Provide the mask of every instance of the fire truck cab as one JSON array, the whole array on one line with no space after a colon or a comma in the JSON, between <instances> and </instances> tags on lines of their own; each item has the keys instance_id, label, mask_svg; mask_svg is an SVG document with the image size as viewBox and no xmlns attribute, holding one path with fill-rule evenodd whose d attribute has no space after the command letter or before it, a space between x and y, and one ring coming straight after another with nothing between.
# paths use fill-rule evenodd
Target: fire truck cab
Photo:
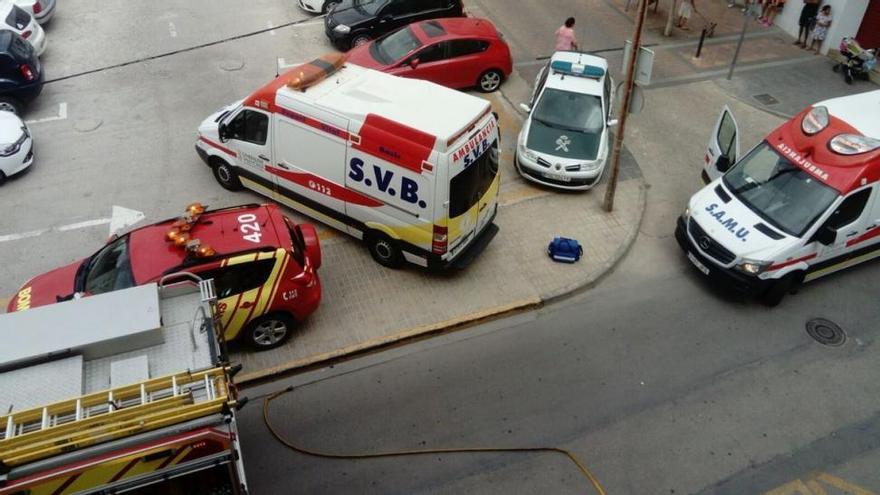
<instances>
[{"instance_id":1,"label":"fire truck cab","mask_svg":"<svg viewBox=\"0 0 880 495\"><path fill-rule=\"evenodd\" d=\"M692 197L677 224L676 238L694 266L711 279L759 296L767 305L775 305L799 284L880 256L880 90L817 102L780 126L742 157L736 157L739 147L735 120L727 108L720 117L705 157L704 179L711 182Z\"/></svg>"},{"instance_id":2,"label":"fire truck cab","mask_svg":"<svg viewBox=\"0 0 880 495\"><path fill-rule=\"evenodd\" d=\"M236 409L242 405L232 379L239 368L229 364L218 328L217 299L213 281L186 276L184 281L165 286L149 284L0 316L0 411L0 495L87 494L247 494L247 489L236 424Z\"/></svg>"}]
</instances>

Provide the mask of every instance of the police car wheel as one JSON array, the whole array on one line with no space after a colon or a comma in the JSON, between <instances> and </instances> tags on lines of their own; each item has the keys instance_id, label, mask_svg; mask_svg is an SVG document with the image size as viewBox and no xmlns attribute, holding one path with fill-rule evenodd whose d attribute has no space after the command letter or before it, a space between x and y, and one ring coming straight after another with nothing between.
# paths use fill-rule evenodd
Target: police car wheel
<instances>
[{"instance_id":1,"label":"police car wheel","mask_svg":"<svg viewBox=\"0 0 880 495\"><path fill-rule=\"evenodd\" d=\"M249 345L258 350L265 350L274 348L280 346L290 338L294 327L294 320L288 315L281 313L274 313L262 316L252 321L248 326L245 333L245 337Z\"/></svg>"},{"instance_id":2,"label":"police car wheel","mask_svg":"<svg viewBox=\"0 0 880 495\"><path fill-rule=\"evenodd\" d=\"M788 274L771 285L760 297L760 301L765 305L769 307L774 307L780 304L785 295L793 291L799 283L800 278L800 274L796 272L793 272Z\"/></svg>"},{"instance_id":3,"label":"police car wheel","mask_svg":"<svg viewBox=\"0 0 880 495\"><path fill-rule=\"evenodd\" d=\"M479 78L477 88L480 92L488 93L496 91L500 86L503 80L503 74L497 70L493 69L484 72Z\"/></svg>"},{"instance_id":4,"label":"police car wheel","mask_svg":"<svg viewBox=\"0 0 880 495\"><path fill-rule=\"evenodd\" d=\"M334 1L325 1L325 2L322 8L322 14L327 14L332 8L336 6L340 2Z\"/></svg>"},{"instance_id":5,"label":"police car wheel","mask_svg":"<svg viewBox=\"0 0 880 495\"><path fill-rule=\"evenodd\" d=\"M220 184L224 188L231 191L237 191L242 189L242 185L237 174L232 166L226 162L220 159L216 159L212 161L213 167L212 167L215 178Z\"/></svg>"},{"instance_id":6,"label":"police car wheel","mask_svg":"<svg viewBox=\"0 0 880 495\"><path fill-rule=\"evenodd\" d=\"M386 267L393 268L397 268L401 266L403 262L403 256L397 243L392 239L386 235L381 233L373 233L367 236L367 242L370 253L376 262Z\"/></svg>"},{"instance_id":7,"label":"police car wheel","mask_svg":"<svg viewBox=\"0 0 880 495\"><path fill-rule=\"evenodd\" d=\"M8 111L13 113L17 115L20 113L19 110L20 104L15 98L4 96L0 97L0 111Z\"/></svg>"}]
</instances>

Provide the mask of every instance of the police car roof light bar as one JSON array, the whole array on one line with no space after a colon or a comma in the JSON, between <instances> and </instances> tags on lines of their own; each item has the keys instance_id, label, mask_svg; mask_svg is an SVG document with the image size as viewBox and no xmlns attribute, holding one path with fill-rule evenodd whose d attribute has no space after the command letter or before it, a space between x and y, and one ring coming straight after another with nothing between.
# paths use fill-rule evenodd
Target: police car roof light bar
<instances>
[{"instance_id":1,"label":"police car roof light bar","mask_svg":"<svg viewBox=\"0 0 880 495\"><path fill-rule=\"evenodd\" d=\"M581 77L585 77L599 79L605 74L605 69L597 66L578 64L566 61L558 60L552 62L550 66L553 71L559 73Z\"/></svg>"}]
</instances>

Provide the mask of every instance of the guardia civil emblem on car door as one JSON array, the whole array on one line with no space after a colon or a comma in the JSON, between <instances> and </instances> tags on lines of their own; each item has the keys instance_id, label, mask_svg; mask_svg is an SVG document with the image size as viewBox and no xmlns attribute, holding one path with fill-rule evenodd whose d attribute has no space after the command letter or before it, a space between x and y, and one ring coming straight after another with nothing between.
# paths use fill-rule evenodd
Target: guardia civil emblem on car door
<instances>
[{"instance_id":1,"label":"guardia civil emblem on car door","mask_svg":"<svg viewBox=\"0 0 880 495\"><path fill-rule=\"evenodd\" d=\"M571 144L571 139L566 135L561 135L556 141L557 147L555 148L557 151L561 150L567 153L569 150L568 145Z\"/></svg>"}]
</instances>

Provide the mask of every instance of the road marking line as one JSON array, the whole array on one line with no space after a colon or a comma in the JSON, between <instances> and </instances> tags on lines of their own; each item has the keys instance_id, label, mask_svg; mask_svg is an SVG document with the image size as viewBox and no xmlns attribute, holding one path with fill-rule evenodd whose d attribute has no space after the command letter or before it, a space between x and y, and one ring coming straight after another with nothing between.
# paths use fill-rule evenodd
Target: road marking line
<instances>
[{"instance_id":1,"label":"road marking line","mask_svg":"<svg viewBox=\"0 0 880 495\"><path fill-rule=\"evenodd\" d=\"M869 490L860 487L827 473L821 473L815 479L820 480L826 484L842 490L853 495L876 495Z\"/></svg>"},{"instance_id":2,"label":"road marking line","mask_svg":"<svg viewBox=\"0 0 880 495\"><path fill-rule=\"evenodd\" d=\"M276 32L275 32L273 23L271 21L267 21L267 26L270 30L269 33L271 36L275 36Z\"/></svg>"},{"instance_id":3,"label":"road marking line","mask_svg":"<svg viewBox=\"0 0 880 495\"><path fill-rule=\"evenodd\" d=\"M49 231L51 229L41 229L37 230L19 233L3 235L0 235L0 243L4 242L17 240L31 237L35 237L40 235Z\"/></svg>"},{"instance_id":4,"label":"road marking line","mask_svg":"<svg viewBox=\"0 0 880 495\"><path fill-rule=\"evenodd\" d=\"M279 57L277 62L279 71L283 70L300 65L302 64L300 63L294 63L290 64L286 63L285 59Z\"/></svg>"},{"instance_id":5,"label":"road marking line","mask_svg":"<svg viewBox=\"0 0 880 495\"><path fill-rule=\"evenodd\" d=\"M177 33L176 28L173 22L169 22L168 25L169 32L171 37L173 38L177 37Z\"/></svg>"},{"instance_id":6,"label":"road marking line","mask_svg":"<svg viewBox=\"0 0 880 495\"><path fill-rule=\"evenodd\" d=\"M66 231L89 227L106 224L110 223L111 219L109 218L103 218L99 219L89 220L86 221L64 225L57 228L58 231Z\"/></svg>"},{"instance_id":7,"label":"road marking line","mask_svg":"<svg viewBox=\"0 0 880 495\"><path fill-rule=\"evenodd\" d=\"M806 483L810 490L813 495L828 495L826 491L821 487L817 481L811 480Z\"/></svg>"},{"instance_id":8,"label":"road marking line","mask_svg":"<svg viewBox=\"0 0 880 495\"><path fill-rule=\"evenodd\" d=\"M59 110L56 116L37 119L26 120L25 123L29 125L33 124L46 122L60 120L64 120L68 118L67 111L67 103L62 101L59 105Z\"/></svg>"},{"instance_id":9,"label":"road marking line","mask_svg":"<svg viewBox=\"0 0 880 495\"><path fill-rule=\"evenodd\" d=\"M117 233L127 227L141 221L144 217L143 212L113 205L112 210L112 215L108 218L102 218L89 220L53 227L12 234L0 235L0 243L18 240L38 236L52 231L61 232L90 227L108 224L110 225L110 235Z\"/></svg>"}]
</instances>

